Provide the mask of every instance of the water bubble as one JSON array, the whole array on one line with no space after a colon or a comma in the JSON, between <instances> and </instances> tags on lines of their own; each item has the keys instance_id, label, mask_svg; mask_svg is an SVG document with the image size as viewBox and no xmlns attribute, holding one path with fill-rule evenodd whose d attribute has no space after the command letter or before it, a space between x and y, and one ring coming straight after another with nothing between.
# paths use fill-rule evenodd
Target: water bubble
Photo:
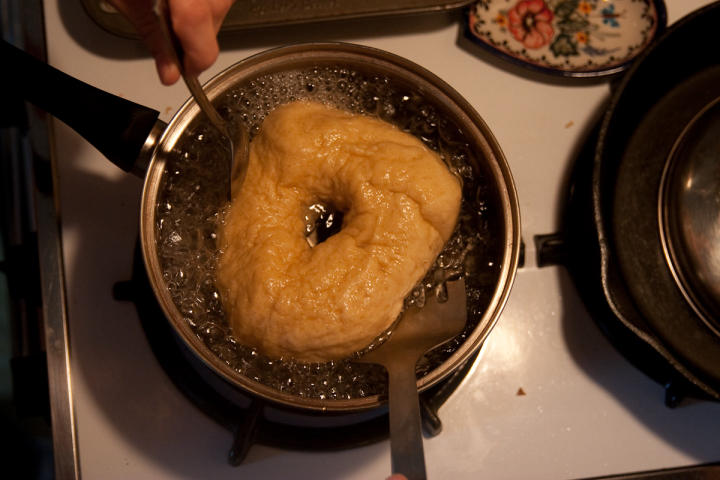
<instances>
[{"instance_id":1,"label":"water bubble","mask_svg":"<svg viewBox=\"0 0 720 480\"><path fill-rule=\"evenodd\" d=\"M219 254L216 231L223 221L224 195L217 179L221 178L227 146L213 129L202 121L189 127L167 159L166 170L157 203L159 250L158 254L163 270L163 278L174 302L190 327L224 362L237 372L273 388L301 397L332 399L347 399L384 394L387 377L383 369L374 365L354 364L349 360L325 363L305 364L288 359L274 360L267 358L251 346L244 345L231 335L219 292L215 285L215 269ZM253 137L258 134L267 112L285 102L308 99L329 103L353 112L379 116L423 140L429 148L440 153L449 166L463 181L464 198L459 227L436 261L434 267L412 291L406 300L406 305L422 306L443 282L469 271L478 279L488 278L488 287L468 285L469 322L478 321L490 297L499 262L486 258L491 226L492 192L483 186L485 177L471 163L472 155L462 134L454 125L445 121L439 108L423 100L423 94L404 85L396 85L385 75L370 75L340 66L328 66L266 75L235 87L222 98L215 99L231 123L244 125ZM422 363L424 369L431 369L453 353L446 349L429 355ZM390 332L384 332L376 341L381 344Z\"/></svg>"}]
</instances>

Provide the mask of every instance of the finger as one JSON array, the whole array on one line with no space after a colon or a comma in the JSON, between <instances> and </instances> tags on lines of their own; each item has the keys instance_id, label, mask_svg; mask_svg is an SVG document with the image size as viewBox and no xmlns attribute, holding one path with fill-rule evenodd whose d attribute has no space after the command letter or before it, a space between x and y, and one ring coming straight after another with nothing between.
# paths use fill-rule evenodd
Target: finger
<instances>
[{"instance_id":1,"label":"finger","mask_svg":"<svg viewBox=\"0 0 720 480\"><path fill-rule=\"evenodd\" d=\"M175 62L173 54L169 51L169 47L159 30L159 27L156 23L145 35L141 34L144 42L150 51L151 55L155 58L155 63L157 72L162 84L167 85L171 85L177 82L180 77L179 67Z\"/></svg>"},{"instance_id":2,"label":"finger","mask_svg":"<svg viewBox=\"0 0 720 480\"><path fill-rule=\"evenodd\" d=\"M155 61L156 69L162 84L167 86L175 84L180 79L180 72L178 67L175 62L169 59L156 56Z\"/></svg>"},{"instance_id":3,"label":"finger","mask_svg":"<svg viewBox=\"0 0 720 480\"><path fill-rule=\"evenodd\" d=\"M178 68L173 61L165 41L160 32L158 20L152 11L151 3L143 0L124 1L111 0L118 10L129 19L135 28L140 38L154 58L157 71L161 82L165 85L173 85L180 77L180 73Z\"/></svg>"},{"instance_id":4,"label":"finger","mask_svg":"<svg viewBox=\"0 0 720 480\"><path fill-rule=\"evenodd\" d=\"M197 75L212 65L218 57L219 49L216 37L215 18L211 7L207 2L200 0L173 0L170 4L170 9L173 28L182 45L185 54L184 65L188 73L192 75Z\"/></svg>"}]
</instances>

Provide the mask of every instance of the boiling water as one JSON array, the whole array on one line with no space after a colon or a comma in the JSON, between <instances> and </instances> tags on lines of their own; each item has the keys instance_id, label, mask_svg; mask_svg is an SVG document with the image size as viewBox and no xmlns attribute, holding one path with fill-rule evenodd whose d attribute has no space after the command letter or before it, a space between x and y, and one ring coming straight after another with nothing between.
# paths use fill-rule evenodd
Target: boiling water
<instances>
[{"instance_id":1,"label":"boiling water","mask_svg":"<svg viewBox=\"0 0 720 480\"><path fill-rule=\"evenodd\" d=\"M482 159L475 159L459 129L445 120L412 86L404 86L387 77L367 75L350 69L334 67L318 67L299 71L277 73L260 77L226 93L219 105L221 113L235 125L245 124L253 136L258 132L265 116L277 106L292 101L304 99L328 103L356 113L376 116L414 135L439 154L448 166L463 181L463 198L458 226L428 273L405 300L406 307L423 305L427 295L444 295L444 281L465 275L468 300L468 324L464 332L451 342L427 354L418 364L418 376L424 375L444 361L458 348L477 325L494 291L500 269L499 261L503 245L491 233L503 229L491 207L497 195L482 167ZM386 393L386 374L380 366L354 363L350 360L308 364L286 359L269 359L250 346L240 344L229 329L215 281L217 259L216 232L223 219L224 197L222 185L226 141L201 119L189 127L166 160L166 169L157 204L157 223L158 253L167 287L178 309L198 337L226 364L243 375L280 391L300 397L322 399L349 399Z\"/></svg>"}]
</instances>

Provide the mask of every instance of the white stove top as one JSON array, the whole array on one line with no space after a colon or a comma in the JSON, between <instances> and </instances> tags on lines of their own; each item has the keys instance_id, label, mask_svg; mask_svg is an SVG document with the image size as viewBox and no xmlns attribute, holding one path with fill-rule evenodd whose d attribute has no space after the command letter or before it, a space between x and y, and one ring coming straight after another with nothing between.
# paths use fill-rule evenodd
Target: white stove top
<instances>
[{"instance_id":1,"label":"white stove top","mask_svg":"<svg viewBox=\"0 0 720 480\"><path fill-rule=\"evenodd\" d=\"M284 43L315 40L340 40L373 46L401 55L433 71L465 96L487 122L507 156L519 193L527 262L518 274L509 302L467 379L439 411L445 430L437 437L424 441L429 476L463 479L564 479L719 461L720 404L696 402L671 410L663 404L663 389L626 362L606 340L585 311L564 269L556 267L536 268L532 237L557 230L563 182L580 143L609 95L609 85L560 86L537 82L492 66L457 46L460 27L455 16L439 14L246 32L223 39L221 57L204 79L253 53ZM142 331L133 305L112 300L113 283L130 278L142 182L118 170L68 128L56 121L55 151L59 168L59 190L71 344L72 386L77 424L81 476L88 479L239 478L285 479L290 478L383 479L390 474L389 442L335 453L290 452L255 445L243 466L233 468L225 461L232 435L196 409L172 384L155 360ZM159 110L166 121L188 96L185 86L160 87L152 62L138 44L106 33L91 22L78 2L45 1L49 62L67 73L103 89ZM701 0L667 0L669 23L708 2Z\"/></svg>"}]
</instances>

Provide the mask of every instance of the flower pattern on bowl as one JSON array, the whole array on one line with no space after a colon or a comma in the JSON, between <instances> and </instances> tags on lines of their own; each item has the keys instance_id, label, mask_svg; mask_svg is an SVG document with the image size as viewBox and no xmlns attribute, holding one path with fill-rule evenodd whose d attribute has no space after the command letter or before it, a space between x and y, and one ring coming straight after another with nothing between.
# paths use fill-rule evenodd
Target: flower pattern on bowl
<instances>
[{"instance_id":1,"label":"flower pattern on bowl","mask_svg":"<svg viewBox=\"0 0 720 480\"><path fill-rule=\"evenodd\" d=\"M594 76L617 73L625 69L629 64L655 37L665 24L665 8L661 0L479 0L470 7L467 15L466 34L471 40L526 66L568 76Z\"/></svg>"}]
</instances>

